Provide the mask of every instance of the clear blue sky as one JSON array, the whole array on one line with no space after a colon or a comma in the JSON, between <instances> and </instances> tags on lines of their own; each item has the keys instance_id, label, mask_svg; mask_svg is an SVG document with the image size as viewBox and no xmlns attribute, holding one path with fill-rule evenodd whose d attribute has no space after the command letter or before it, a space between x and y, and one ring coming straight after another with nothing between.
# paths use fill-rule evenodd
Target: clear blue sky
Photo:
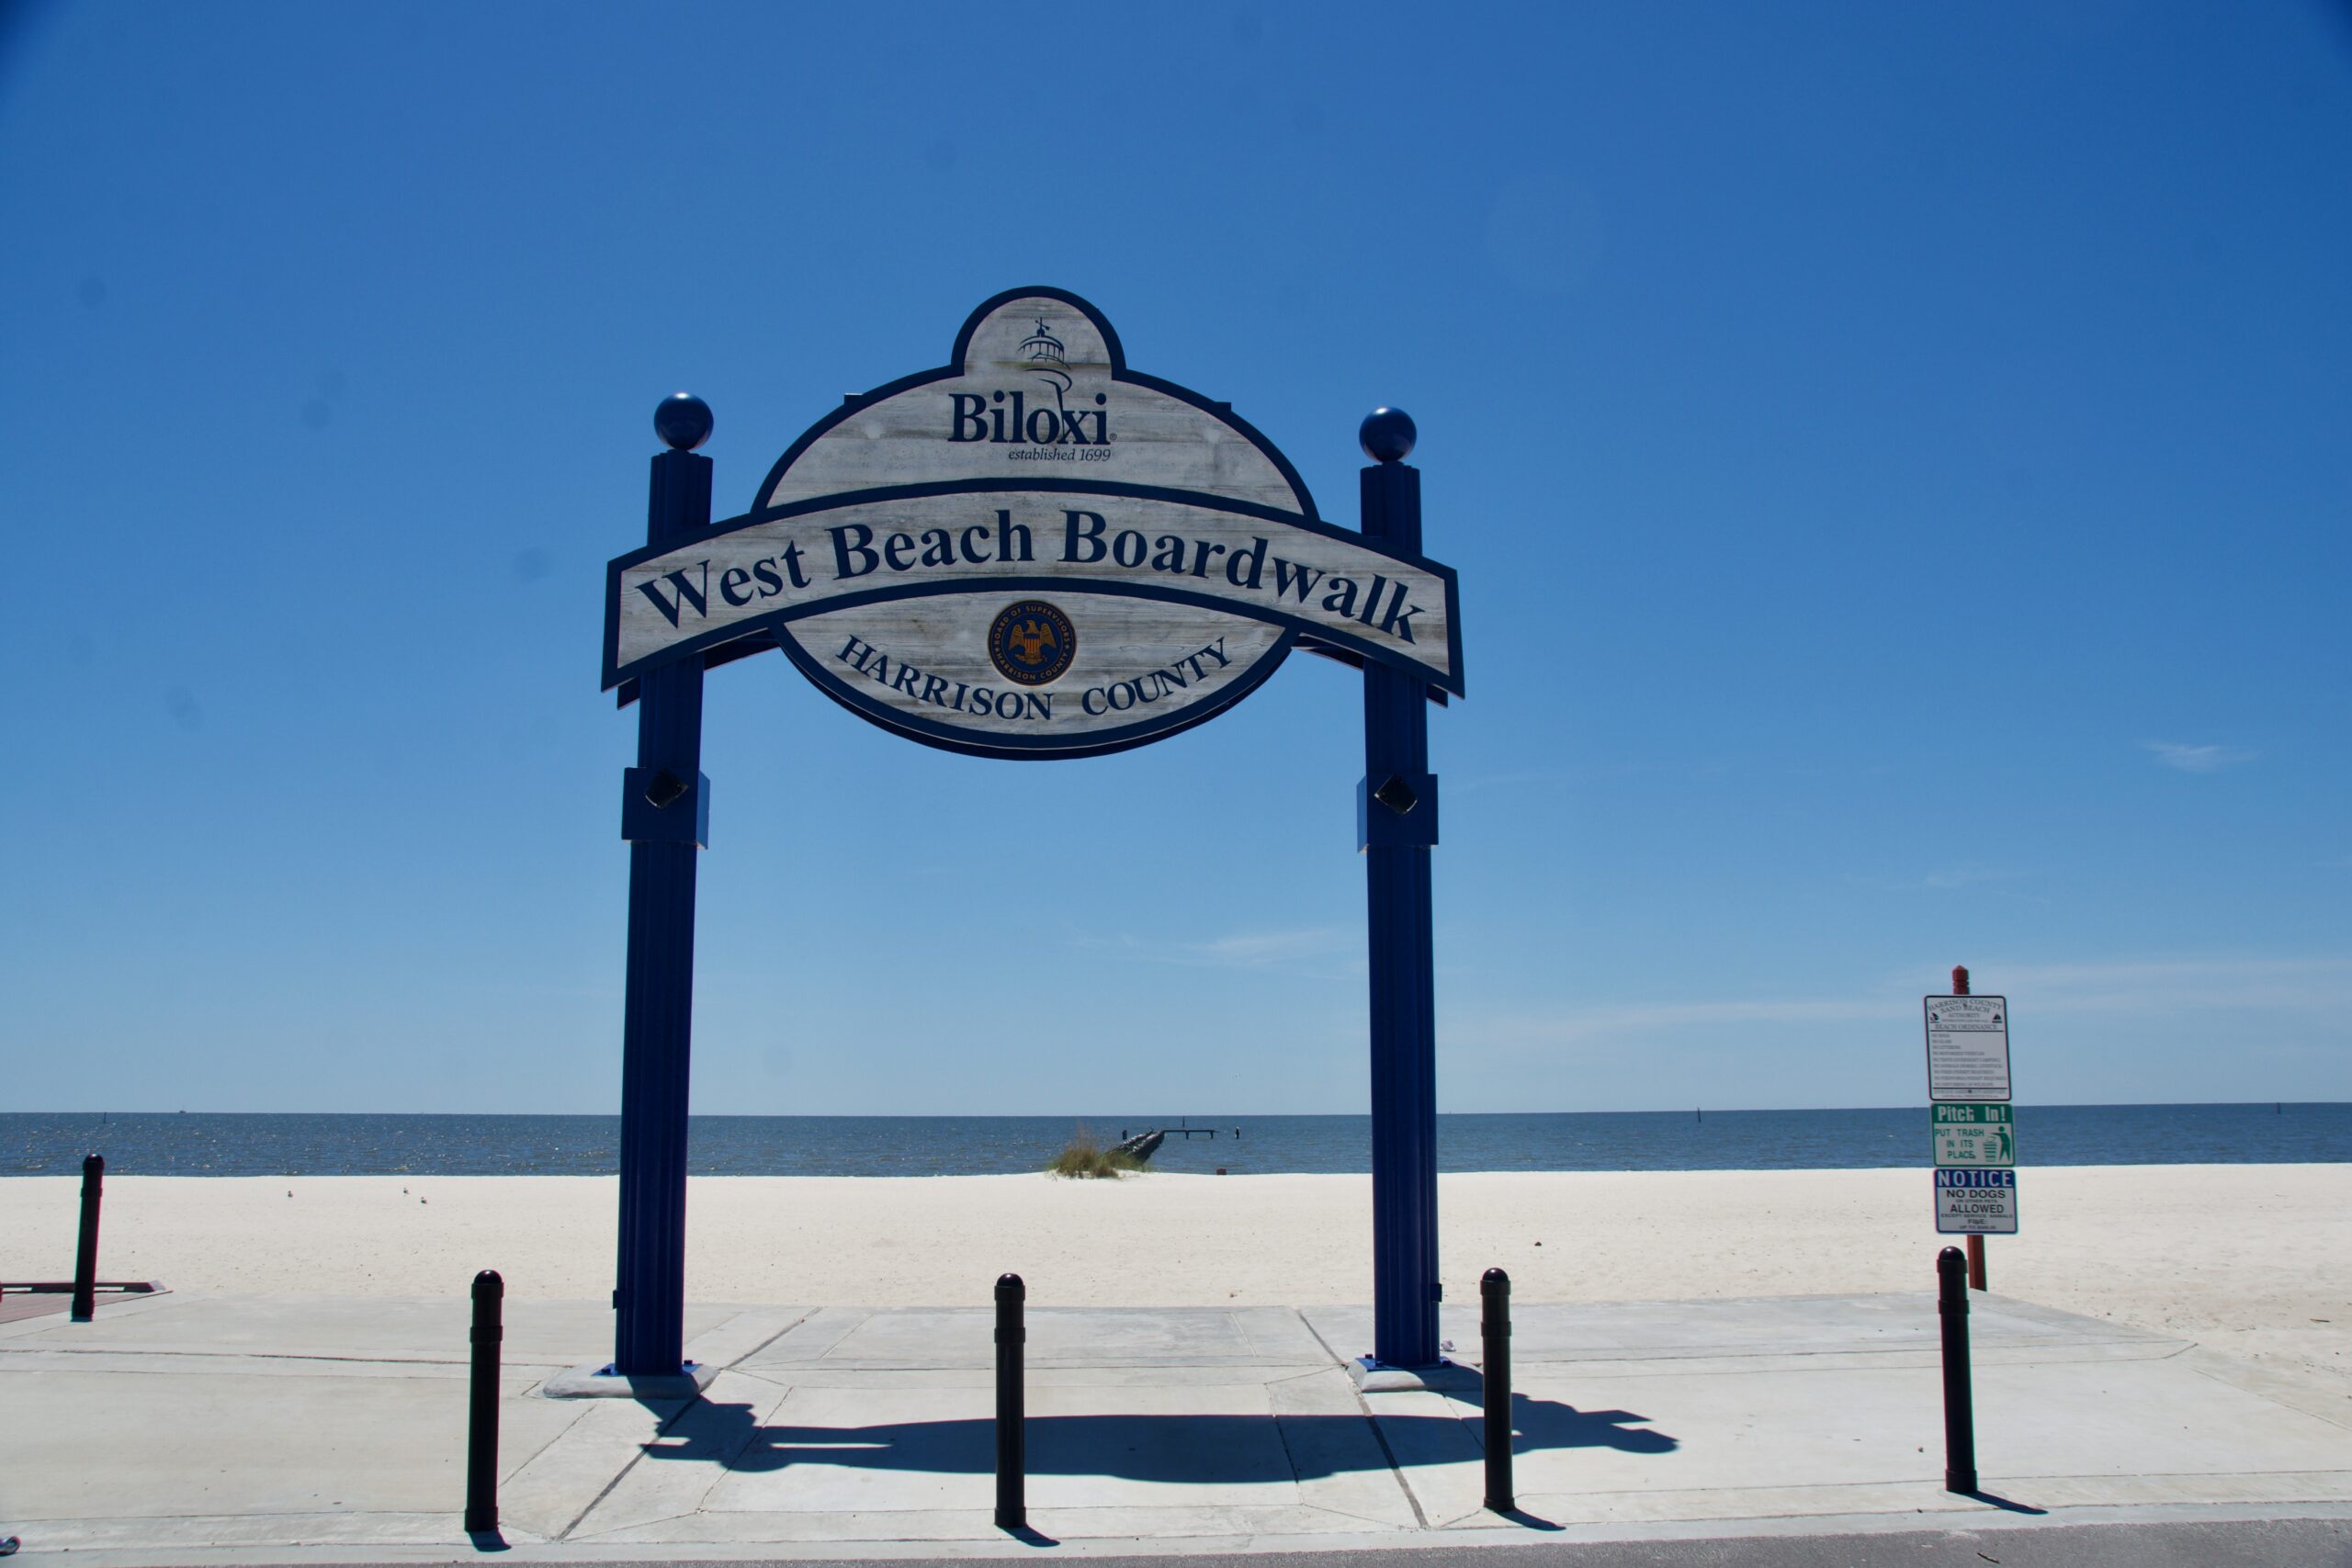
<instances>
[{"instance_id":1,"label":"clear blue sky","mask_svg":"<svg viewBox=\"0 0 2352 1568\"><path fill-rule=\"evenodd\" d=\"M1924 1099L1917 1001L1958 961L2011 999L2023 1100L2352 1099L2352 21L2328 6L113 6L60 1L8 10L0 55L0 492L8 552L0 1103L13 1109L615 1110L627 863L617 806L636 723L596 690L604 562L641 541L651 405L682 386L709 400L723 514L839 396L940 362L968 310L1004 287L1057 284L1103 308L1137 367L1231 400L1295 461L1329 516L1353 521L1358 418L1387 400L1419 418L1430 553L1461 571L1470 700L1432 716L1447 815L1436 868L1442 1104L1450 1110L1905 1104ZM1358 676L1305 656L1223 719L1110 760L1018 765L936 753L862 725L770 655L710 677L714 845L703 859L695 1104L707 1112L1351 1111L1366 1104Z\"/></svg>"}]
</instances>

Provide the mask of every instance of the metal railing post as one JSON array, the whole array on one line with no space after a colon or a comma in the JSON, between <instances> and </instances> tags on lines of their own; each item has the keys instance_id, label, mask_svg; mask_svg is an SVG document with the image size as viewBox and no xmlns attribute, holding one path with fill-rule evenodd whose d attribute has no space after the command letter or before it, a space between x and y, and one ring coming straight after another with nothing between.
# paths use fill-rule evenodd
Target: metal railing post
<instances>
[{"instance_id":1,"label":"metal railing post","mask_svg":"<svg viewBox=\"0 0 2352 1568\"><path fill-rule=\"evenodd\" d=\"M995 1283L997 1368L995 1431L996 1440L996 1501L993 1521L998 1529L1015 1531L1027 1529L1025 1506L1024 1314L1025 1286L1020 1275L1006 1272Z\"/></svg>"},{"instance_id":2,"label":"metal railing post","mask_svg":"<svg viewBox=\"0 0 2352 1568\"><path fill-rule=\"evenodd\" d=\"M1507 1514L1514 1511L1510 1359L1510 1280L1505 1269L1491 1267L1482 1276L1482 1381L1483 1384L1486 1509Z\"/></svg>"},{"instance_id":3,"label":"metal railing post","mask_svg":"<svg viewBox=\"0 0 2352 1568\"><path fill-rule=\"evenodd\" d=\"M495 1270L483 1270L476 1275L471 1287L472 1304L470 1393L464 1529L469 1534L497 1531L498 1428L499 1374L503 1335L503 1278Z\"/></svg>"},{"instance_id":4,"label":"metal railing post","mask_svg":"<svg viewBox=\"0 0 2352 1568\"><path fill-rule=\"evenodd\" d=\"M1965 1258L1960 1247L1945 1247L1938 1257L1942 1382L1947 1455L1945 1490L1971 1495L1978 1491L1973 1430Z\"/></svg>"}]
</instances>

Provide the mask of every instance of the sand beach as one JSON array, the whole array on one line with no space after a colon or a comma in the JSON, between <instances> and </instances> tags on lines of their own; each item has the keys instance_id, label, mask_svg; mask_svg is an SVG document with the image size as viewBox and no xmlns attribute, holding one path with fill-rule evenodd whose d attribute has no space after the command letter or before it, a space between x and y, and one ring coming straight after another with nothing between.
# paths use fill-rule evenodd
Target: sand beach
<instances>
[{"instance_id":1,"label":"sand beach","mask_svg":"<svg viewBox=\"0 0 2352 1568\"><path fill-rule=\"evenodd\" d=\"M1036 1303L1079 1306L1321 1305L1369 1300L1369 1177L1314 1175L1200 1176L1152 1173L1111 1183L1023 1175L907 1179L709 1177L690 1181L689 1300L884 1307L979 1303L998 1272L1022 1272ZM1936 1247L1923 1169L1459 1174L1440 1179L1447 1299L1472 1302L1484 1268L1505 1267L1522 1302L1611 1302L1930 1290ZM2352 1165L2031 1168L2020 1174L2022 1234L1990 1243L1994 1290L2026 1301L2197 1339L2220 1351L2352 1383ZM616 1180L607 1177L132 1178L107 1179L100 1274L154 1280L179 1292L421 1296L462 1292L475 1269L496 1267L518 1298L597 1300L612 1286ZM0 1180L0 1279L58 1278L71 1271L77 1178Z\"/></svg>"}]
</instances>

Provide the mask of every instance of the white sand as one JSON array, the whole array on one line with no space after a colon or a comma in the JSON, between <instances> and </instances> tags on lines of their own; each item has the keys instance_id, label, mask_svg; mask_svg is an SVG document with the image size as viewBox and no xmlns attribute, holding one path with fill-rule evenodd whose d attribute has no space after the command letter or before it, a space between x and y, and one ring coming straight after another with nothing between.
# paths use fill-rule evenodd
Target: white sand
<instances>
[{"instance_id":1,"label":"white sand","mask_svg":"<svg viewBox=\"0 0 2352 1568\"><path fill-rule=\"evenodd\" d=\"M1368 1177L1149 1175L1117 1182L1067 1181L1038 1176L912 1179L695 1178L690 1185L688 1295L705 1301L881 1305L984 1303L998 1272L1022 1272L1035 1304L1314 1304L1370 1300ZM1447 1300L1474 1304L1481 1270L1504 1266L1522 1301L1590 1301L1932 1290L1936 1237L1925 1169L1854 1171L1469 1174L1441 1179ZM2031 1168L2020 1173L2023 1235L1989 1242L1995 1292L2196 1339L2230 1353L2352 1380L2352 1165ZM612 1288L616 1184L613 1178L108 1178L99 1273L197 1292L414 1295L462 1292L475 1269L498 1268L514 1295L599 1299ZM79 1178L0 1179L0 1280L70 1275Z\"/></svg>"}]
</instances>

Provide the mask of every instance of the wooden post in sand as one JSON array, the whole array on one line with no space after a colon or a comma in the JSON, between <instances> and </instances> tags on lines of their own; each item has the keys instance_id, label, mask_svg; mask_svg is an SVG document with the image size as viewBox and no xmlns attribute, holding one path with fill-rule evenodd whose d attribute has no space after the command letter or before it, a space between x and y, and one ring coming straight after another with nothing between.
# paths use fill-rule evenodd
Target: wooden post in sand
<instances>
[{"instance_id":1,"label":"wooden post in sand","mask_svg":"<svg viewBox=\"0 0 2352 1568\"><path fill-rule=\"evenodd\" d=\"M1983 1235L1971 1234L1965 1237L1968 1284L1971 1289L1981 1292L1988 1290L1984 1241ZM1951 970L1951 995L1960 996L1970 995L1970 973L1965 966L1956 965Z\"/></svg>"}]
</instances>

